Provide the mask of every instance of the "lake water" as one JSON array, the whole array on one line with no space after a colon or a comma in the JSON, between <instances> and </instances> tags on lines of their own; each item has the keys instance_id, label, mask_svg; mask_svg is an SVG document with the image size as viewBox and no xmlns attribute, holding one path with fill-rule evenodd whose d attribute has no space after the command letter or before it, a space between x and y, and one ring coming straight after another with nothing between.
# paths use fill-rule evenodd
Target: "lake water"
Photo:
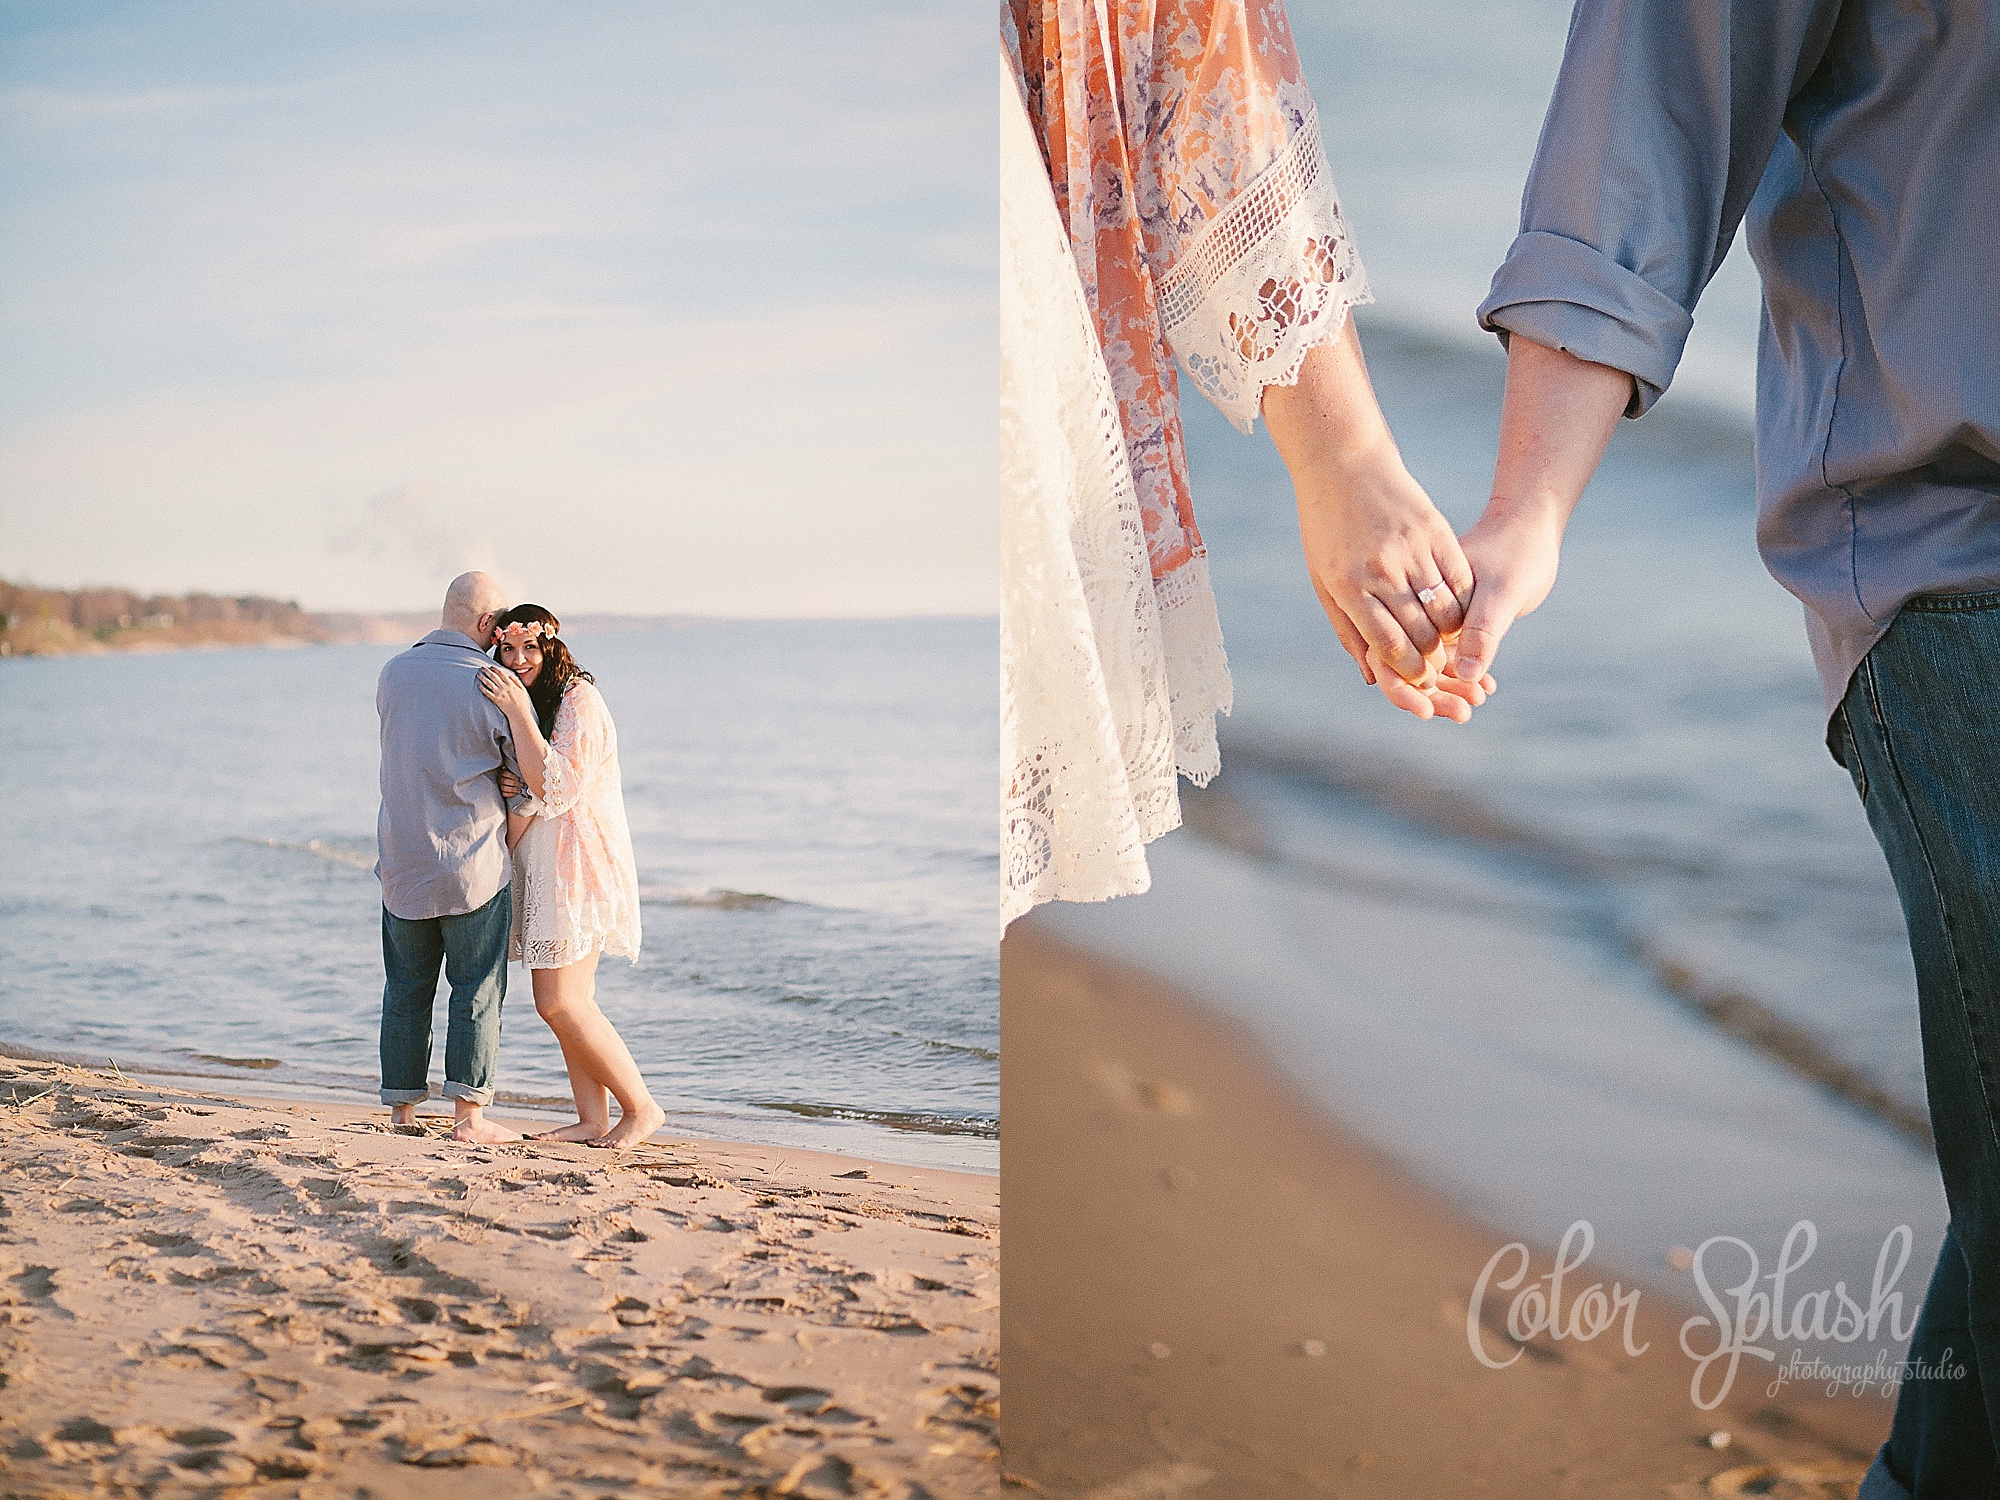
<instances>
[{"instance_id":1,"label":"lake water","mask_svg":"<svg viewBox=\"0 0 2000 1500\"><path fill-rule=\"evenodd\" d=\"M988 619L853 622L708 622L573 638L619 724L623 779L642 887L645 948L637 965L608 960L599 971L599 1000L626 1038L676 1131L803 1145L916 1164L997 1168L998 1044L995 625ZM0 860L0 1040L90 1060L214 1076L237 1088L373 1094L381 978L378 887L371 873L377 800L374 681L390 647L335 646L0 662L0 741L14 786ZM517 967L512 969L500 1068L501 1097L561 1109L569 1096L560 1056ZM443 1064L441 1003L433 1078Z\"/></svg>"}]
</instances>

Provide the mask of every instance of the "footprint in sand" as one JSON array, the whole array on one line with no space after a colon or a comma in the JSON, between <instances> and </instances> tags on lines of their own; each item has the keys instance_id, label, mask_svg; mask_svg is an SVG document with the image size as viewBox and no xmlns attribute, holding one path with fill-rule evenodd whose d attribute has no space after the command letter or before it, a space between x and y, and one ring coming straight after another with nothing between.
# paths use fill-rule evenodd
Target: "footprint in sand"
<instances>
[{"instance_id":1,"label":"footprint in sand","mask_svg":"<svg viewBox=\"0 0 2000 1500\"><path fill-rule=\"evenodd\" d=\"M1145 1469L1089 1491L1082 1500L1174 1500L1206 1484L1215 1477L1213 1472L1195 1465L1182 1462Z\"/></svg>"}]
</instances>

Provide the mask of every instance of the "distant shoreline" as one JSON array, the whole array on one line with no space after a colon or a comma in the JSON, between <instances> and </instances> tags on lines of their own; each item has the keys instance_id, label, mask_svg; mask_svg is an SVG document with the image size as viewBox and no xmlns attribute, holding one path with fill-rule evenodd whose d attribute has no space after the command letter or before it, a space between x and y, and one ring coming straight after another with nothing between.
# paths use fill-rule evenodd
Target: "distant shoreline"
<instances>
[{"instance_id":1,"label":"distant shoreline","mask_svg":"<svg viewBox=\"0 0 2000 1500\"><path fill-rule=\"evenodd\" d=\"M438 627L435 611L402 614L318 613L305 616L306 628L282 628L250 622L218 622L213 626L119 626L88 633L70 627L59 632L33 629L36 622L0 627L0 660L254 648L286 648L322 645L409 644ZM880 616L781 617L585 615L566 622L566 635L593 635L722 624L839 623L997 620L997 616L971 613Z\"/></svg>"}]
</instances>

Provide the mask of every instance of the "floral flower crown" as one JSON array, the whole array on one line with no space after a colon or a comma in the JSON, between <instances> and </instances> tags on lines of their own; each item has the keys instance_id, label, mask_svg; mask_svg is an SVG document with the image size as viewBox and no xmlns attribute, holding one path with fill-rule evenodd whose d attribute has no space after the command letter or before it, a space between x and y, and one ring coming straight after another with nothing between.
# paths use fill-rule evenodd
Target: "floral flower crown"
<instances>
[{"instance_id":1,"label":"floral flower crown","mask_svg":"<svg viewBox=\"0 0 2000 1500\"><path fill-rule=\"evenodd\" d=\"M545 638L553 638L557 629L541 621L514 622L501 628L496 633L496 640L503 644L520 649L532 644L538 644Z\"/></svg>"}]
</instances>

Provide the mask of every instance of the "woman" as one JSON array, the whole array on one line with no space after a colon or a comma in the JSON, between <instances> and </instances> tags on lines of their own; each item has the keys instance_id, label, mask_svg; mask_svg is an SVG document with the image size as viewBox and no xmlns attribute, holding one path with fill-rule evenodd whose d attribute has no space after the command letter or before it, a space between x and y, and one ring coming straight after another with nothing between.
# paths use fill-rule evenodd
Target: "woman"
<instances>
[{"instance_id":1,"label":"woman","mask_svg":"<svg viewBox=\"0 0 2000 1500\"><path fill-rule=\"evenodd\" d=\"M538 1138L579 1141L620 1151L641 1144L665 1122L622 1039L594 1002L594 974L601 954L638 957L641 926L636 869L622 800L615 727L590 675L577 665L559 635L559 620L539 605L522 604L498 616L494 652L500 665L481 670L481 690L507 714L520 768L520 783L503 773L503 789L511 800L525 787L535 800L509 818L509 840L514 856L514 927L510 955L529 967L537 1012L558 1036L572 1085L579 1120ZM622 1115L613 1129L607 1095L616 1097Z\"/></svg>"},{"instance_id":2,"label":"woman","mask_svg":"<svg viewBox=\"0 0 2000 1500\"><path fill-rule=\"evenodd\" d=\"M1348 312L1371 297L1333 187L1281 0L1006 0L1003 5L1002 242L1003 728L1005 919L1047 899L1092 900L1147 889L1143 844L1179 823L1175 771L1202 785L1219 769L1214 714L1229 710L1231 688L1189 484L1178 412L1181 373L1245 433L1262 414L1293 479L1308 572L1333 628L1367 679L1406 712L1464 722L1492 685L1445 675L1445 647L1461 627L1474 579L1451 528L1404 466L1375 400Z\"/></svg>"}]
</instances>

